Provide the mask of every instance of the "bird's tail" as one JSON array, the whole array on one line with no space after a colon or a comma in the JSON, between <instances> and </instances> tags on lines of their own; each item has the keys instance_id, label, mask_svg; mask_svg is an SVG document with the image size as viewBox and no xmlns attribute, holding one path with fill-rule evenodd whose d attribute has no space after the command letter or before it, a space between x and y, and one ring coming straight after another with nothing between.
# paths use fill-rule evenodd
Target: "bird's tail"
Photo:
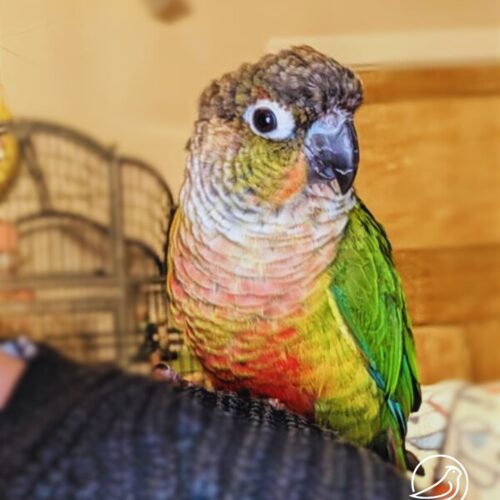
<instances>
[{"instance_id":1,"label":"bird's tail","mask_svg":"<svg viewBox=\"0 0 500 500\"><path fill-rule=\"evenodd\" d=\"M405 448L405 436L406 432L403 433L399 422L391 419L390 424L387 430L379 435L372 444L372 448L381 456L386 460L393 464L403 472L409 471L413 472L419 464L418 458L410 451ZM416 473L420 475L425 474L421 466Z\"/></svg>"}]
</instances>

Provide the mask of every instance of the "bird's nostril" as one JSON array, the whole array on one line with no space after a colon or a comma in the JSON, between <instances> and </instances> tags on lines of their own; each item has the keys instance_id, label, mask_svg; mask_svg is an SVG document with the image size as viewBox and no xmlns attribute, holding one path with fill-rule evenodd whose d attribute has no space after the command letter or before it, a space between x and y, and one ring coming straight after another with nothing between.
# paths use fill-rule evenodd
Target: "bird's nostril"
<instances>
[{"instance_id":1,"label":"bird's nostril","mask_svg":"<svg viewBox=\"0 0 500 500\"><path fill-rule=\"evenodd\" d=\"M333 180L335 176L335 174L333 168L329 165L324 165L319 168L318 174L323 178L329 180Z\"/></svg>"},{"instance_id":2,"label":"bird's nostril","mask_svg":"<svg viewBox=\"0 0 500 500\"><path fill-rule=\"evenodd\" d=\"M326 142L325 137L326 136L318 134L313 136L312 141L313 146L319 149L321 149L325 147L326 146Z\"/></svg>"}]
</instances>

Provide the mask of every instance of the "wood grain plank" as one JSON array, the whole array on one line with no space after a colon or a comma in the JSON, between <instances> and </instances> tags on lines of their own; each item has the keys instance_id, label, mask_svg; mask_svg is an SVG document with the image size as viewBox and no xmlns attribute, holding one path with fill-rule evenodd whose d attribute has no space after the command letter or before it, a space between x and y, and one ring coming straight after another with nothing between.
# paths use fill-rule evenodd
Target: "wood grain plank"
<instances>
[{"instance_id":1,"label":"wood grain plank","mask_svg":"<svg viewBox=\"0 0 500 500\"><path fill-rule=\"evenodd\" d=\"M500 64L494 63L462 66L409 68L399 67L390 67L354 68L364 83L365 96L365 104L380 103L438 97L494 95L500 95Z\"/></svg>"},{"instance_id":2,"label":"wood grain plank","mask_svg":"<svg viewBox=\"0 0 500 500\"><path fill-rule=\"evenodd\" d=\"M429 384L448 379L464 379L479 383L500 379L500 351L498 347L500 336L500 320L492 320L483 322L476 322L463 325L455 325L416 327L414 333L422 384Z\"/></svg>"},{"instance_id":3,"label":"wood grain plank","mask_svg":"<svg viewBox=\"0 0 500 500\"><path fill-rule=\"evenodd\" d=\"M468 343L465 327L453 325L454 326L442 326L418 327L414 329L414 336L416 344L421 380L422 384L430 384L449 379L460 379L471 380L473 375L472 368L472 356Z\"/></svg>"},{"instance_id":4,"label":"wood grain plank","mask_svg":"<svg viewBox=\"0 0 500 500\"><path fill-rule=\"evenodd\" d=\"M394 257L402 278L408 301L411 315L414 325L433 325L464 324L474 321L483 321L500 318L500 246L470 248L426 249L403 251L396 251Z\"/></svg>"},{"instance_id":5,"label":"wood grain plank","mask_svg":"<svg viewBox=\"0 0 500 500\"><path fill-rule=\"evenodd\" d=\"M468 348L470 352L471 364L471 372L473 380L477 382L482 382L494 380L500 380L500 318L481 322L472 322L466 325L465 332Z\"/></svg>"},{"instance_id":6,"label":"wood grain plank","mask_svg":"<svg viewBox=\"0 0 500 500\"><path fill-rule=\"evenodd\" d=\"M500 243L500 96L426 99L372 105L361 108L356 120L361 150L361 162L357 182L358 194L386 228L395 248L415 248L454 247Z\"/></svg>"}]
</instances>

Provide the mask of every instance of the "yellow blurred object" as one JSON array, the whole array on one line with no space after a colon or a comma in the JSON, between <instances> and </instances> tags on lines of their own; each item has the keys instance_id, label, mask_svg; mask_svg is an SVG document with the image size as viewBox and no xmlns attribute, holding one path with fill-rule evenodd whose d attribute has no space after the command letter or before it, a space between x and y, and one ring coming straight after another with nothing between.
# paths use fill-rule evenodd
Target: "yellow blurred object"
<instances>
[{"instance_id":1,"label":"yellow blurred object","mask_svg":"<svg viewBox=\"0 0 500 500\"><path fill-rule=\"evenodd\" d=\"M17 139L4 128L3 124L8 121L12 117L2 98L0 96L0 198L6 192L9 186L16 176L19 157L19 148Z\"/></svg>"}]
</instances>

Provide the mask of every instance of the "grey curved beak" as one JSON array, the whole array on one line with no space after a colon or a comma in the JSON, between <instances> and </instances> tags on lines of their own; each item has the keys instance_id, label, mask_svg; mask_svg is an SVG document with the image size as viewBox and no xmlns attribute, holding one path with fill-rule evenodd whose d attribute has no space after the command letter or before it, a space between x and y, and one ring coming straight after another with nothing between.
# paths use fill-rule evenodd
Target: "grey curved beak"
<instances>
[{"instance_id":1,"label":"grey curved beak","mask_svg":"<svg viewBox=\"0 0 500 500\"><path fill-rule=\"evenodd\" d=\"M330 114L314 122L307 134L305 142L305 152L309 168L309 182L324 182L329 183L336 180L343 195L352 187L357 172L359 161L359 147L356 132L351 119L341 116Z\"/></svg>"}]
</instances>

